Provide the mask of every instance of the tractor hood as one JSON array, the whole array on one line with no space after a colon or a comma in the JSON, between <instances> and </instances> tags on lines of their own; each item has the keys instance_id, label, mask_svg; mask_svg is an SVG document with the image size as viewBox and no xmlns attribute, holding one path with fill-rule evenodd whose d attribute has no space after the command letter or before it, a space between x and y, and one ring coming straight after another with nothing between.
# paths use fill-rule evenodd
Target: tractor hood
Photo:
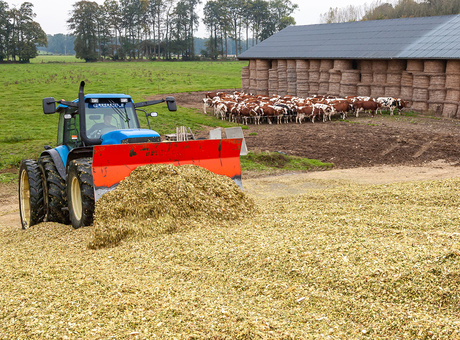
<instances>
[{"instance_id":1,"label":"tractor hood","mask_svg":"<svg viewBox=\"0 0 460 340\"><path fill-rule=\"evenodd\" d=\"M102 145L122 144L131 143L161 142L160 135L156 131L145 129L124 129L122 130L116 130L106 133L101 136L102 141Z\"/></svg>"}]
</instances>

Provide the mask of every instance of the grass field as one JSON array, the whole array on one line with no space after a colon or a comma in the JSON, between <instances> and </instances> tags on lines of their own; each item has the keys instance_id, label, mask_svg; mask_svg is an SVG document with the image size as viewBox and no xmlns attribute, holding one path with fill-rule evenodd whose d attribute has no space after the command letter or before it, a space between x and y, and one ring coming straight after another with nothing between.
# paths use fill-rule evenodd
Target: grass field
<instances>
[{"instance_id":1,"label":"grass field","mask_svg":"<svg viewBox=\"0 0 460 340\"><path fill-rule=\"evenodd\" d=\"M93 250L87 248L94 228L77 229L56 223L43 223L25 231L14 229L0 231L0 306L0 339L22 338L33 339L57 338L102 339L375 339L460 339L460 294L459 179L450 180L370 186L341 183L332 188L316 189L307 194L274 198L269 191L254 200L258 208L254 215L227 227L217 227L212 223L151 237L129 240L116 247ZM247 191L250 192L250 181L246 181Z\"/></svg>"},{"instance_id":2,"label":"grass field","mask_svg":"<svg viewBox=\"0 0 460 340\"><path fill-rule=\"evenodd\" d=\"M224 88L241 88L241 70L248 62L121 62L87 63L78 62L74 57L65 56L59 57L42 56L33 60L31 64L0 64L0 71L2 75L0 103L0 169L11 166L16 166L23 158L36 158L43 149L43 145L55 146L57 130L57 115L44 116L42 109L42 98L49 97L60 99L72 100L77 97L79 84L83 79L86 83L85 93L125 93L131 95L135 102L142 101L153 95L192 91L201 91ZM193 110L181 108L175 113L169 112L164 105L156 105L154 110L159 112L159 117L155 119L154 129L163 134L174 131L176 126L184 125L196 129L203 125L213 126L230 125L202 115ZM147 127L145 118L140 120L143 127Z\"/></svg>"}]
</instances>

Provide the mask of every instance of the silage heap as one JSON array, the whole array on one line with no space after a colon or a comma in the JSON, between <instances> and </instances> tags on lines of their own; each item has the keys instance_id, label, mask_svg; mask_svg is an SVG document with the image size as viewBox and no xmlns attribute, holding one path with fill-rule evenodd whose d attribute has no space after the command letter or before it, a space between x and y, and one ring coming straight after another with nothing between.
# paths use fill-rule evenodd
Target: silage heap
<instances>
[{"instance_id":1,"label":"silage heap","mask_svg":"<svg viewBox=\"0 0 460 340\"><path fill-rule=\"evenodd\" d=\"M96 202L94 218L94 232L89 248L97 248L114 246L127 237L144 237L176 232L198 227L210 227L229 226L240 220L245 216L251 215L254 209L254 202L228 177L216 174L206 169L192 165L177 166L165 164L156 165L152 164L138 167L112 191L105 194Z\"/></svg>"}]
</instances>

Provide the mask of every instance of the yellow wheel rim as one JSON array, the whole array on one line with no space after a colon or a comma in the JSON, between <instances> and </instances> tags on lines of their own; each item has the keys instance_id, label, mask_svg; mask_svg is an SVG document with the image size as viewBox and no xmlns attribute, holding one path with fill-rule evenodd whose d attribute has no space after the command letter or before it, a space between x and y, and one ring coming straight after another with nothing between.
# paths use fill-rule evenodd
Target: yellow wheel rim
<instances>
[{"instance_id":1,"label":"yellow wheel rim","mask_svg":"<svg viewBox=\"0 0 460 340\"><path fill-rule=\"evenodd\" d=\"M71 184L71 198L72 202L71 202L74 215L77 220L81 220L82 216L82 206L81 193L80 184L77 178L73 176Z\"/></svg>"},{"instance_id":2,"label":"yellow wheel rim","mask_svg":"<svg viewBox=\"0 0 460 340\"><path fill-rule=\"evenodd\" d=\"M24 227L28 227L30 224L31 213L30 204L30 190L28 176L26 170L21 171L20 188L20 206L22 214L21 215L22 220L23 224Z\"/></svg>"}]
</instances>

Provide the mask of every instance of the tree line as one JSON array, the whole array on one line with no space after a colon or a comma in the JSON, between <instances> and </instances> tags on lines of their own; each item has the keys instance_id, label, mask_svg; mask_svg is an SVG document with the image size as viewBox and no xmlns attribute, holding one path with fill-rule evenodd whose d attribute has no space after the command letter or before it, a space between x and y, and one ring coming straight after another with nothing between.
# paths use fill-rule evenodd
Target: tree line
<instances>
[{"instance_id":1,"label":"tree line","mask_svg":"<svg viewBox=\"0 0 460 340\"><path fill-rule=\"evenodd\" d=\"M76 57L90 61L108 58L117 59L161 58L166 59L179 58L185 60L192 60L196 58L195 45L195 35L200 19L196 11L201 0L106 0L102 5L89 1L80 1L75 3L68 22L69 28L75 38ZM214 59L229 56L229 43L233 43L235 54L241 53L244 41L247 45L265 39L276 32L295 22L291 15L298 6L289 0L209 0L204 6L204 16L203 21L210 35L205 47L200 51L203 56Z\"/></svg>"},{"instance_id":2,"label":"tree line","mask_svg":"<svg viewBox=\"0 0 460 340\"><path fill-rule=\"evenodd\" d=\"M47 38L45 33L39 24L33 20L36 15L33 11L33 6L30 2L25 2L18 7L9 8L8 4L4 1L0 0L0 61L27 62L38 55L36 46L39 45L47 46Z\"/></svg>"},{"instance_id":3,"label":"tree line","mask_svg":"<svg viewBox=\"0 0 460 340\"><path fill-rule=\"evenodd\" d=\"M360 6L355 6L351 5L341 8L330 8L328 12L321 14L321 23L334 23L355 21L368 20L390 19L410 17L421 17L445 15L460 14L460 0L426 0L421 2L413 0L399 0L393 4L378 0L369 5L365 4Z\"/></svg>"}]
</instances>

